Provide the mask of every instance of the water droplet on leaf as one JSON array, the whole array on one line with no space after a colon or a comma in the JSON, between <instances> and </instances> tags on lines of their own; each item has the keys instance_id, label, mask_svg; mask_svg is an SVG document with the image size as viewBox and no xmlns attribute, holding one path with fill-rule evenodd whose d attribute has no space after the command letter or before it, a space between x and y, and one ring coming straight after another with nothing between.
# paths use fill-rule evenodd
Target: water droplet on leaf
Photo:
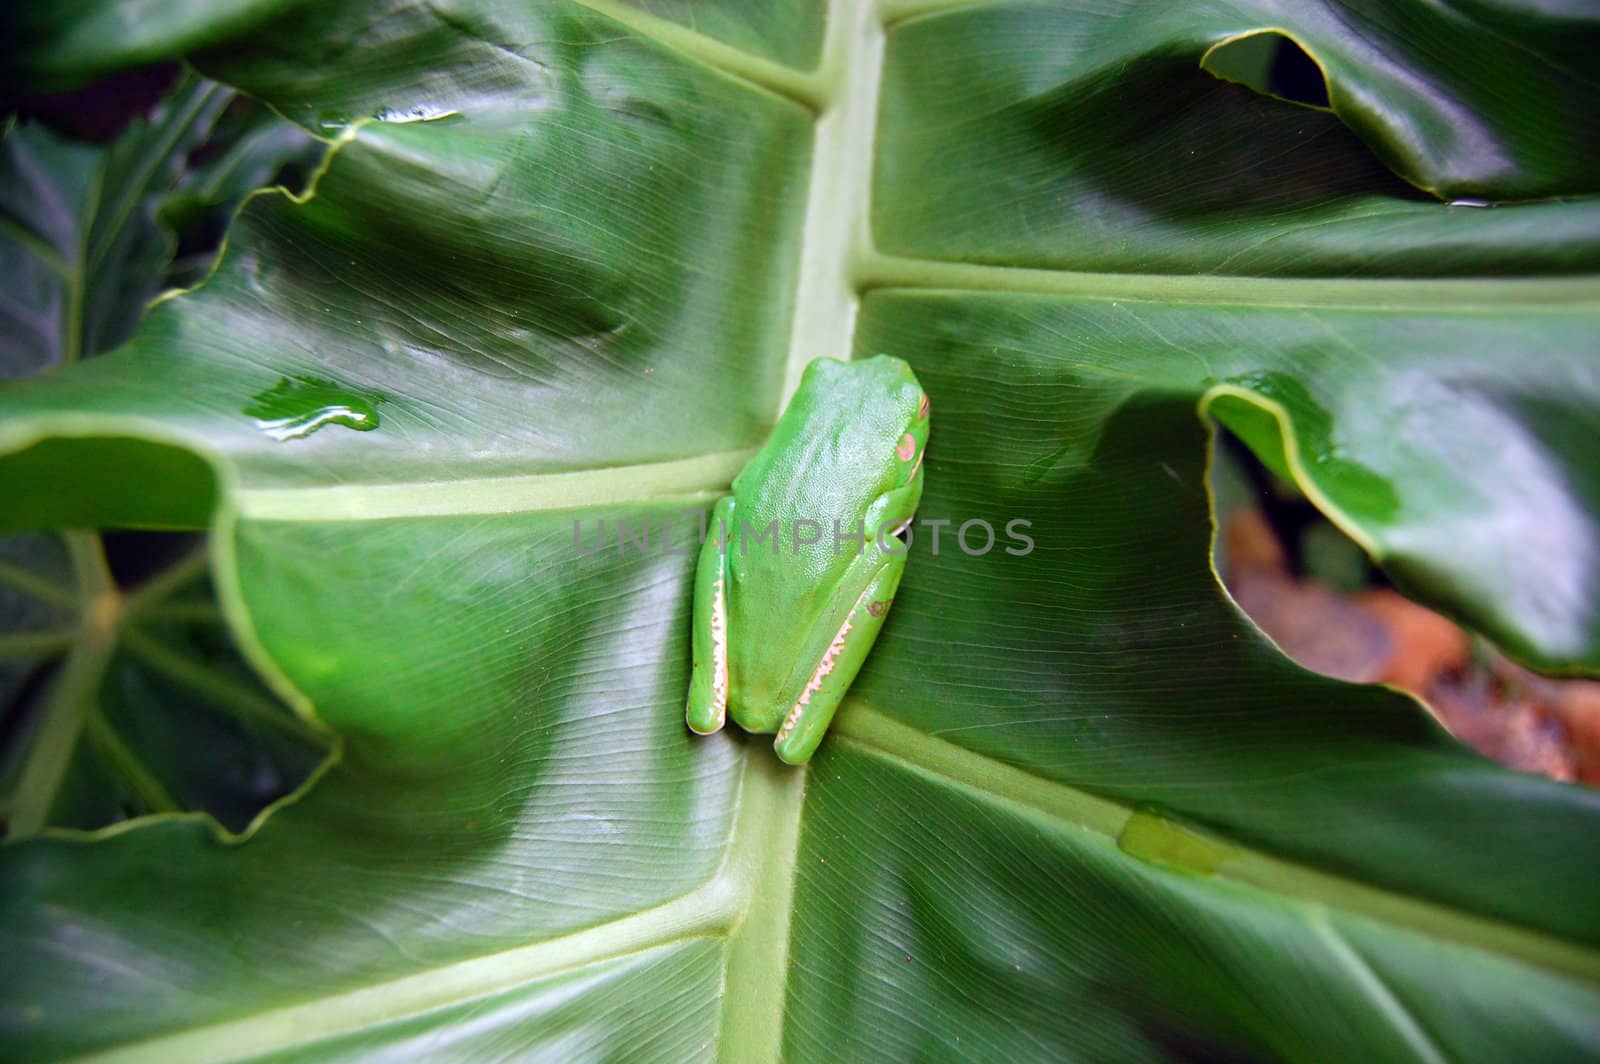
<instances>
[{"instance_id":1,"label":"water droplet on leaf","mask_svg":"<svg viewBox=\"0 0 1600 1064\"><path fill-rule=\"evenodd\" d=\"M380 121L392 123L402 123L423 122L457 116L460 112L452 108L445 108L426 103L419 103L409 108L395 109L383 109L376 113L375 118Z\"/></svg>"},{"instance_id":2,"label":"water droplet on leaf","mask_svg":"<svg viewBox=\"0 0 1600 1064\"><path fill-rule=\"evenodd\" d=\"M332 381L317 378L297 376L282 378L271 388L252 396L242 413L255 419L256 426L269 436L281 442L303 438L327 425L333 424L359 431L369 431L378 427L377 398L358 395Z\"/></svg>"}]
</instances>

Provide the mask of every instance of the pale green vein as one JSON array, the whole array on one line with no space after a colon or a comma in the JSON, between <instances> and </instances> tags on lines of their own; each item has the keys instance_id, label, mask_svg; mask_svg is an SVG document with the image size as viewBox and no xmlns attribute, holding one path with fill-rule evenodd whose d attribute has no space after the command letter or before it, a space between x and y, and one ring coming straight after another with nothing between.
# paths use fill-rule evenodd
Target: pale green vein
<instances>
[{"instance_id":1,"label":"pale green vein","mask_svg":"<svg viewBox=\"0 0 1600 1064\"><path fill-rule=\"evenodd\" d=\"M304 1047L350 1032L386 1024L520 987L539 979L665 945L724 933L735 915L737 897L720 878L691 893L659 907L553 939L431 969L359 989L81 1057L77 1061L166 1064L239 1060Z\"/></svg>"},{"instance_id":2,"label":"pale green vein","mask_svg":"<svg viewBox=\"0 0 1600 1064\"><path fill-rule=\"evenodd\" d=\"M1427 937L1519 960L1532 966L1600 983L1600 953L1526 928L1455 909L1438 902L1397 893L1263 854L1229 840L1217 840L1207 857L1206 870L1216 878L1260 889L1281 897L1372 920ZM1064 784L1045 779L916 730L855 699L848 700L832 731L880 756L963 787L987 799L1004 802L1117 841L1135 816L1132 809ZM1154 816L1142 815L1147 841ZM1173 832L1190 836L1198 833L1173 825Z\"/></svg>"},{"instance_id":3,"label":"pale green vein","mask_svg":"<svg viewBox=\"0 0 1600 1064\"><path fill-rule=\"evenodd\" d=\"M1418 1059L1426 1064L1448 1064L1447 1059L1411 1013L1323 913L1311 917L1312 926L1331 953L1341 964L1374 1007Z\"/></svg>"},{"instance_id":4,"label":"pale green vein","mask_svg":"<svg viewBox=\"0 0 1600 1064\"><path fill-rule=\"evenodd\" d=\"M207 570L209 556L205 549L201 548L172 564L128 594L124 603L124 614L130 618L147 616L150 610L160 606L173 594L203 577Z\"/></svg>"},{"instance_id":5,"label":"pale green vein","mask_svg":"<svg viewBox=\"0 0 1600 1064\"><path fill-rule=\"evenodd\" d=\"M77 597L71 589L59 585L23 567L13 563L0 561L0 586L6 586L29 597L66 609L76 609Z\"/></svg>"},{"instance_id":6,"label":"pale green vein","mask_svg":"<svg viewBox=\"0 0 1600 1064\"><path fill-rule=\"evenodd\" d=\"M98 533L77 531L65 533L64 539L77 588L79 601L91 607L99 603L108 603L105 608L114 610L114 603L107 602L116 592L116 586Z\"/></svg>"},{"instance_id":7,"label":"pale green vein","mask_svg":"<svg viewBox=\"0 0 1600 1064\"><path fill-rule=\"evenodd\" d=\"M52 683L44 704L38 729L28 749L11 798L10 836L15 839L30 837L44 828L97 695L103 675L115 648L118 627L119 601L98 534L70 531L63 536L74 575L80 618L76 641Z\"/></svg>"},{"instance_id":8,"label":"pale green vein","mask_svg":"<svg viewBox=\"0 0 1600 1064\"><path fill-rule=\"evenodd\" d=\"M8 238L20 244L32 255L58 275L65 281L73 268L61 253L37 234L4 214L0 214L0 237Z\"/></svg>"},{"instance_id":9,"label":"pale green vein","mask_svg":"<svg viewBox=\"0 0 1600 1064\"><path fill-rule=\"evenodd\" d=\"M194 659L161 643L135 628L127 628L123 634L124 647L153 670L203 698L207 706L233 715L241 719L257 722L289 735L312 740L320 738L308 723L244 683L219 671L207 662Z\"/></svg>"},{"instance_id":10,"label":"pale green vein","mask_svg":"<svg viewBox=\"0 0 1600 1064\"><path fill-rule=\"evenodd\" d=\"M75 630L61 630L33 631L0 633L0 659L28 658L59 653L69 648L79 635Z\"/></svg>"},{"instance_id":11,"label":"pale green vein","mask_svg":"<svg viewBox=\"0 0 1600 1064\"><path fill-rule=\"evenodd\" d=\"M557 473L423 482L350 484L299 488L239 490L236 501L243 517L259 520L340 522L409 517L501 514L644 502L668 497L709 495L722 492L755 451L740 450L675 461Z\"/></svg>"},{"instance_id":12,"label":"pale green vein","mask_svg":"<svg viewBox=\"0 0 1600 1064\"><path fill-rule=\"evenodd\" d=\"M1317 278L1101 273L1013 267L921 259L865 252L856 263L855 281L863 291L888 288L961 290L1013 294L1037 294L1122 302L1298 308L1309 307L1492 314L1505 309L1536 307L1546 312L1566 308L1592 313L1600 311L1600 276L1489 279Z\"/></svg>"},{"instance_id":13,"label":"pale green vein","mask_svg":"<svg viewBox=\"0 0 1600 1064\"><path fill-rule=\"evenodd\" d=\"M645 36L687 56L803 104L813 111L821 111L827 104L829 95L827 83L821 74L801 71L761 57L750 54L706 36L678 23L652 15L636 6L617 0L576 0L580 5L610 18Z\"/></svg>"},{"instance_id":14,"label":"pale green vein","mask_svg":"<svg viewBox=\"0 0 1600 1064\"><path fill-rule=\"evenodd\" d=\"M144 622L155 623L165 622L216 625L222 624L226 621L221 610L214 602L189 601L177 602L167 601L148 607L140 612L139 619Z\"/></svg>"},{"instance_id":15,"label":"pale green vein","mask_svg":"<svg viewBox=\"0 0 1600 1064\"><path fill-rule=\"evenodd\" d=\"M88 714L85 724L85 736L104 762L134 791L149 813L175 813L181 808L155 776L111 726L100 709L95 708Z\"/></svg>"},{"instance_id":16,"label":"pale green vein","mask_svg":"<svg viewBox=\"0 0 1600 1064\"><path fill-rule=\"evenodd\" d=\"M187 94L187 98L176 101L178 112L163 119L160 136L139 155L133 179L118 182L118 197L112 205L108 224L89 227L91 233L100 233L100 239L90 248L84 272L91 276L99 270L140 202L149 194L151 182L155 179L164 161L168 159L204 112L209 102L220 93L229 92L220 85L202 82L194 86Z\"/></svg>"},{"instance_id":17,"label":"pale green vein","mask_svg":"<svg viewBox=\"0 0 1600 1064\"><path fill-rule=\"evenodd\" d=\"M1085 830L1116 839L1134 814L1129 808L1071 787L1053 783L904 725L854 697L848 697L830 731L914 768L1073 825Z\"/></svg>"},{"instance_id":18,"label":"pale green vein","mask_svg":"<svg viewBox=\"0 0 1600 1064\"><path fill-rule=\"evenodd\" d=\"M61 341L62 365L70 365L82 357L85 325L85 303L88 274L87 263L93 219L98 213L103 192L105 174L103 165L95 170L89 186L89 195L79 220L80 230L74 260L65 276L66 298L63 303L61 322L62 337Z\"/></svg>"},{"instance_id":19,"label":"pale green vein","mask_svg":"<svg viewBox=\"0 0 1600 1064\"><path fill-rule=\"evenodd\" d=\"M996 0L882 0L882 21L887 24L922 15L959 8L975 7L991 4Z\"/></svg>"},{"instance_id":20,"label":"pale green vein","mask_svg":"<svg viewBox=\"0 0 1600 1064\"><path fill-rule=\"evenodd\" d=\"M788 976L788 953L793 886L806 774L779 761L762 737L743 737L747 747L733 840L724 874L738 886L744 904L728 946L725 966L719 1059L734 1064L754 1064L780 1060Z\"/></svg>"},{"instance_id":21,"label":"pale green vein","mask_svg":"<svg viewBox=\"0 0 1600 1064\"><path fill-rule=\"evenodd\" d=\"M115 620L98 611L85 623L85 631L57 674L44 705L39 729L29 749L11 800L10 838L17 839L33 836L44 827L68 768L115 645Z\"/></svg>"}]
</instances>

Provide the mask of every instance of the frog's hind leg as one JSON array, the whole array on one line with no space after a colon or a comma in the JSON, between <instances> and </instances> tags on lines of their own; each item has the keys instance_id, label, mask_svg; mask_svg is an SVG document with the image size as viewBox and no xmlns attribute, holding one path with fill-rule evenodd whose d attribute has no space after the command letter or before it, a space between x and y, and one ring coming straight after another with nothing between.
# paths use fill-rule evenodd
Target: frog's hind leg
<instances>
[{"instance_id":1,"label":"frog's hind leg","mask_svg":"<svg viewBox=\"0 0 1600 1064\"><path fill-rule=\"evenodd\" d=\"M692 669L686 711L687 726L698 734L712 734L725 725L730 685L729 667L728 552L723 546L724 539L734 527L734 496L720 499L713 509L705 541L698 557L694 590L692 644Z\"/></svg>"},{"instance_id":2,"label":"frog's hind leg","mask_svg":"<svg viewBox=\"0 0 1600 1064\"><path fill-rule=\"evenodd\" d=\"M790 764L802 764L809 760L819 745L839 705L855 678L880 631L904 569L904 554L890 556L859 597L823 653L806 685L802 689L778 730L774 747L780 759Z\"/></svg>"}]
</instances>

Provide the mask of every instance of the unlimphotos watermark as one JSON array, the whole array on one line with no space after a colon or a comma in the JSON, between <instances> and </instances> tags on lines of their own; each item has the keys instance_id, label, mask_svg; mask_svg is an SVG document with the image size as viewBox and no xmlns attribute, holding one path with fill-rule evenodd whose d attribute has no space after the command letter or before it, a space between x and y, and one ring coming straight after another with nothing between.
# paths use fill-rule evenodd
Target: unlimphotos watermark
<instances>
[{"instance_id":1,"label":"unlimphotos watermark","mask_svg":"<svg viewBox=\"0 0 1600 1064\"><path fill-rule=\"evenodd\" d=\"M945 518L923 518L886 524L869 533L862 519L849 525L835 518L829 523L799 517L789 521L772 520L760 526L741 520L727 524L718 521L716 543L722 551L734 549L746 555L764 550L772 556L809 554L830 545L835 554L860 554L871 541L885 554L903 554L911 549L918 528L927 534L930 553L938 557L942 545L954 541L962 553L973 558L987 555L998 546L1009 556L1026 556L1034 550L1035 540L1025 533L1034 523L1021 517L1009 520L1003 525L1004 545L991 522L978 517L961 521ZM684 510L681 516L698 519L698 537L692 537L683 529L676 534L671 520L596 519L587 531L584 519L573 520L573 547L580 556L595 555L609 548L619 554L689 555L698 552L710 531L708 515L703 510Z\"/></svg>"}]
</instances>

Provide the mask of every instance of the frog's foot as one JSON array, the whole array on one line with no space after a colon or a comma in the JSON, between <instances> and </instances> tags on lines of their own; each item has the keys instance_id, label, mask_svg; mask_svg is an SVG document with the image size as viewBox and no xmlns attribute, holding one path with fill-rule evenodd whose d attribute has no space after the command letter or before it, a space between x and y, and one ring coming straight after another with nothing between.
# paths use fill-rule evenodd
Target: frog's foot
<instances>
[{"instance_id":1,"label":"frog's foot","mask_svg":"<svg viewBox=\"0 0 1600 1064\"><path fill-rule=\"evenodd\" d=\"M697 562L692 640L693 663L685 719L691 730L702 735L715 733L725 725L729 693L728 611L727 607L728 555L722 546L723 530L733 528L734 497L721 499L713 510L706 539Z\"/></svg>"},{"instance_id":2,"label":"frog's foot","mask_svg":"<svg viewBox=\"0 0 1600 1064\"><path fill-rule=\"evenodd\" d=\"M893 557L868 584L822 654L809 679L780 725L773 747L781 760L794 765L804 764L815 752L839 705L861 667L882 626L904 567L904 555Z\"/></svg>"},{"instance_id":3,"label":"frog's foot","mask_svg":"<svg viewBox=\"0 0 1600 1064\"><path fill-rule=\"evenodd\" d=\"M725 725L727 711L729 670L728 662L726 593L723 579L719 579L713 582L710 599L709 640L709 658L707 689L701 696L697 705L697 684L691 683L691 691L686 713L687 723L691 730L702 735L715 733Z\"/></svg>"}]
</instances>

